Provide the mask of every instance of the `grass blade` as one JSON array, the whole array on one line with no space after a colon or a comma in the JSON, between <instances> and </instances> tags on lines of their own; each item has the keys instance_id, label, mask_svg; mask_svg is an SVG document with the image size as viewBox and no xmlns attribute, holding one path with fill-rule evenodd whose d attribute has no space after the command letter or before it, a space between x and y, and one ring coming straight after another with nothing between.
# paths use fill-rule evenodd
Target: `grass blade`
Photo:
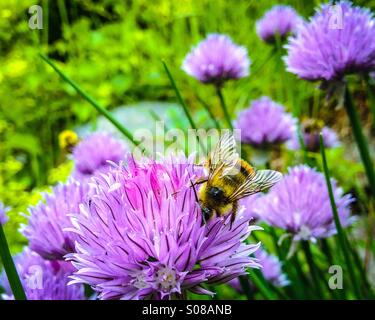
<instances>
[{"instance_id":1,"label":"grass blade","mask_svg":"<svg viewBox=\"0 0 375 320\"><path fill-rule=\"evenodd\" d=\"M276 300L277 298L272 291L268 288L267 284L264 279L260 271L258 270L253 269L249 271L250 279L259 290L264 297L269 300Z\"/></svg>"},{"instance_id":2,"label":"grass blade","mask_svg":"<svg viewBox=\"0 0 375 320\"><path fill-rule=\"evenodd\" d=\"M370 83L370 79L368 75L365 80L366 81L368 98L368 102L370 106L370 109L372 113L373 123L372 121L372 126L375 131L375 93L375 87L374 85Z\"/></svg>"},{"instance_id":3,"label":"grass blade","mask_svg":"<svg viewBox=\"0 0 375 320\"><path fill-rule=\"evenodd\" d=\"M320 299L324 298L320 284L319 276L319 272L318 268L314 262L313 257L311 250L310 245L308 241L302 241L302 245L305 255L306 259L308 263L309 267L316 291L317 294Z\"/></svg>"},{"instance_id":4,"label":"grass blade","mask_svg":"<svg viewBox=\"0 0 375 320\"><path fill-rule=\"evenodd\" d=\"M202 99L198 96L197 97L198 101L200 102L210 117L211 121L214 123L215 127L217 130L221 130L221 127L215 116L212 112L208 104Z\"/></svg>"},{"instance_id":5,"label":"grass blade","mask_svg":"<svg viewBox=\"0 0 375 320\"><path fill-rule=\"evenodd\" d=\"M322 158L324 173L328 190L332 210L338 238L340 248L343 254L348 270L351 282L355 291L356 296L359 298L361 297L360 290L358 286L353 268L352 262L350 258L348 250L346 246L346 239L345 232L342 227L340 221L337 208L334 197L331 182L324 146L324 142L322 133L320 133L320 149Z\"/></svg>"},{"instance_id":6,"label":"grass blade","mask_svg":"<svg viewBox=\"0 0 375 320\"><path fill-rule=\"evenodd\" d=\"M225 118L230 129L233 130L233 125L231 121L231 120L226 103L225 102L224 95L223 97L222 89L218 86L217 88L216 86L216 91L219 98L220 102Z\"/></svg>"},{"instance_id":7,"label":"grass blade","mask_svg":"<svg viewBox=\"0 0 375 320\"><path fill-rule=\"evenodd\" d=\"M61 71L49 58L42 54L39 54L42 59L49 65L53 68L56 73L66 82L70 85L89 103L101 114L115 126L120 132L124 134L124 136L136 146L138 146L137 142L133 138L131 132L127 129L117 120L113 116L110 112L103 107L89 95L84 91L72 80Z\"/></svg>"},{"instance_id":8,"label":"grass blade","mask_svg":"<svg viewBox=\"0 0 375 320\"><path fill-rule=\"evenodd\" d=\"M174 90L179 103L182 107L191 127L192 128L196 131L197 131L197 127L184 100L181 95L179 89L178 89L173 77L167 65L164 61L162 61L163 65L168 77L171 84ZM198 135L196 135L196 138L202 149L205 153L205 148L204 144L200 141Z\"/></svg>"},{"instance_id":9,"label":"grass blade","mask_svg":"<svg viewBox=\"0 0 375 320\"><path fill-rule=\"evenodd\" d=\"M26 296L21 282L17 271L10 252L6 238L4 232L3 227L0 222L0 255L8 280L14 296L15 300L26 300Z\"/></svg>"},{"instance_id":10,"label":"grass blade","mask_svg":"<svg viewBox=\"0 0 375 320\"><path fill-rule=\"evenodd\" d=\"M248 300L252 300L253 298L253 296L249 282L249 280L247 276L243 275L244 276L239 276L238 279L241 285L242 289L242 290L245 294Z\"/></svg>"},{"instance_id":11,"label":"grass blade","mask_svg":"<svg viewBox=\"0 0 375 320\"><path fill-rule=\"evenodd\" d=\"M353 131L354 136L358 147L363 164L365 168L366 173L371 190L373 199L375 199L375 175L373 163L369 153L368 144L364 135L362 129L359 117L354 105L351 95L348 88L346 88L345 93L345 103L344 103Z\"/></svg>"}]
</instances>

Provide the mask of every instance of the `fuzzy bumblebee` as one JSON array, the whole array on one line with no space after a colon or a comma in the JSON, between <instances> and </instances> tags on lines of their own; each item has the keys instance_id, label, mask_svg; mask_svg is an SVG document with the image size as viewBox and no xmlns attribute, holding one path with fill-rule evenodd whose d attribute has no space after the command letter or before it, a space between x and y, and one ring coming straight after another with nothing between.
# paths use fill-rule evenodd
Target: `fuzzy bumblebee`
<instances>
[{"instance_id":1,"label":"fuzzy bumblebee","mask_svg":"<svg viewBox=\"0 0 375 320\"><path fill-rule=\"evenodd\" d=\"M282 174L276 171L270 170L257 170L244 160L240 158L236 150L236 143L232 133L226 133L220 139L213 151L209 156L206 163L209 172L208 177L197 180L194 184L202 184L198 196L202 211L205 220L209 219L213 216L224 216L231 213L231 225L235 219L238 207L238 201L243 198L270 188L282 178Z\"/></svg>"}]
</instances>

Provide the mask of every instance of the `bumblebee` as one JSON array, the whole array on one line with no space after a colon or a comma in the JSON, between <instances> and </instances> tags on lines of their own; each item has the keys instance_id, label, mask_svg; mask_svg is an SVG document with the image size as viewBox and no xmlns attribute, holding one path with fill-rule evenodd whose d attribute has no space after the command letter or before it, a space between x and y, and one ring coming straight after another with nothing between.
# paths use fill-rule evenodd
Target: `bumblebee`
<instances>
[{"instance_id":1,"label":"bumblebee","mask_svg":"<svg viewBox=\"0 0 375 320\"><path fill-rule=\"evenodd\" d=\"M79 140L78 135L73 131L69 130L65 130L60 133L58 138L59 140L59 145L61 149L67 152L72 152L73 148L78 144Z\"/></svg>"},{"instance_id":2,"label":"bumblebee","mask_svg":"<svg viewBox=\"0 0 375 320\"><path fill-rule=\"evenodd\" d=\"M196 180L195 184L200 184L202 185L198 193L198 198L205 222L213 216L224 216L231 214L230 224L232 225L235 219L238 207L238 201L243 198L270 188L282 178L282 174L276 171L270 170L257 170L244 160L240 158L236 150L236 143L232 134L228 132L222 135L214 149L210 154L205 165L208 170L208 177Z\"/></svg>"}]
</instances>

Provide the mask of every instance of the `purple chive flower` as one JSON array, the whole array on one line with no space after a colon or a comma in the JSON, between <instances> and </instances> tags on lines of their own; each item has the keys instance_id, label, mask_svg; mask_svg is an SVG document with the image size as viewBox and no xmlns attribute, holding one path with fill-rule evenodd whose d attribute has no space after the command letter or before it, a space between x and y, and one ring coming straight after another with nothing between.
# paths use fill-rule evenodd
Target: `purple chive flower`
<instances>
[{"instance_id":1,"label":"purple chive flower","mask_svg":"<svg viewBox=\"0 0 375 320\"><path fill-rule=\"evenodd\" d=\"M85 200L88 195L89 187L87 183L82 183L72 180L65 184L60 184L53 188L52 193L45 194L43 201L33 207L29 208L28 224L21 226L21 231L25 237L29 240L29 245L31 249L41 255L43 258L53 260L62 260L64 255L74 251L75 234L65 232L64 228L71 226L70 215L79 212L79 204Z\"/></svg>"},{"instance_id":2,"label":"purple chive flower","mask_svg":"<svg viewBox=\"0 0 375 320\"><path fill-rule=\"evenodd\" d=\"M202 287L202 284L215 284L224 283L238 276L246 273L245 267L259 267L254 258L249 257L259 246L244 243L250 232L259 228L249 225L250 218L240 212L230 228L230 217L214 218L204 225L200 208L196 200L194 190L190 183L202 175L201 169L194 166L191 158L187 160L180 158L153 162L137 163L130 158L126 168L121 165L111 170L107 175L95 178L96 190L89 203L81 206L81 213L72 218L74 228L70 230L78 234L76 252L67 256L78 270L74 275L72 283L88 283L99 293L99 299L165 299L185 297L188 291L200 294L214 294Z\"/></svg>"},{"instance_id":3,"label":"purple chive flower","mask_svg":"<svg viewBox=\"0 0 375 320\"><path fill-rule=\"evenodd\" d=\"M255 100L251 103L250 107L240 112L234 124L236 128L241 130L241 142L253 145L255 147L268 147L273 144L280 144L285 142L291 138L295 129L296 120L289 113L285 112L284 107L267 97L262 97L261 99Z\"/></svg>"},{"instance_id":4,"label":"purple chive flower","mask_svg":"<svg viewBox=\"0 0 375 320\"><path fill-rule=\"evenodd\" d=\"M8 219L7 215L6 215L9 210L6 206L5 208L4 205L0 200L0 225L4 225L8 220Z\"/></svg>"},{"instance_id":5,"label":"purple chive flower","mask_svg":"<svg viewBox=\"0 0 375 320\"><path fill-rule=\"evenodd\" d=\"M315 126L311 126L312 122L308 121L302 124L302 133L304 144L307 150L311 152L319 152L320 148L320 132L322 132L324 144L325 148L334 148L339 146L340 144L338 137L335 131L327 127L322 127L322 128ZM295 131L293 136L287 143L287 147L291 150L297 150L301 149L300 143L297 131Z\"/></svg>"},{"instance_id":6,"label":"purple chive flower","mask_svg":"<svg viewBox=\"0 0 375 320\"><path fill-rule=\"evenodd\" d=\"M257 207L257 202L262 198L262 194L261 193L257 193L250 196L244 198L240 200L240 205L244 206L245 214L248 215L254 219L259 219Z\"/></svg>"},{"instance_id":7,"label":"purple chive flower","mask_svg":"<svg viewBox=\"0 0 375 320\"><path fill-rule=\"evenodd\" d=\"M270 282L275 286L279 287L283 287L289 284L289 280L282 270L282 264L278 258L274 255L270 254L263 250L257 250L254 255L258 260L258 262L262 267L261 271L265 279Z\"/></svg>"},{"instance_id":8,"label":"purple chive flower","mask_svg":"<svg viewBox=\"0 0 375 320\"><path fill-rule=\"evenodd\" d=\"M194 77L203 83L211 83L220 86L226 81L232 79L237 79L245 77L249 75L250 60L246 48L235 44L228 36L219 34L210 34L207 38L199 43L185 58L183 62L182 69L188 74Z\"/></svg>"},{"instance_id":9,"label":"purple chive flower","mask_svg":"<svg viewBox=\"0 0 375 320\"><path fill-rule=\"evenodd\" d=\"M262 201L258 201L256 210L261 219L273 226L286 230L296 241L301 240L310 240L314 241L319 238L323 238L328 237L336 233L336 229L324 175L305 165L301 165L289 169L289 173L276 185L267 194L262 197ZM354 199L349 195L343 195L343 190L339 187L334 179L332 179L332 186L340 220L343 227L348 226L353 220L350 216L350 205Z\"/></svg>"},{"instance_id":10,"label":"purple chive flower","mask_svg":"<svg viewBox=\"0 0 375 320\"><path fill-rule=\"evenodd\" d=\"M83 285L77 285L68 286L69 278L73 271L72 263L61 261L51 261L45 260L36 253L26 248L23 252L14 258L15 264L25 291L26 296L28 300L85 300ZM0 286L4 287L5 292L2 296L3 299L8 300L13 300L14 298L6 276L4 270L0 276Z\"/></svg>"},{"instance_id":11,"label":"purple chive flower","mask_svg":"<svg viewBox=\"0 0 375 320\"><path fill-rule=\"evenodd\" d=\"M261 271L265 280L269 281L273 285L277 287L282 287L286 286L290 283L288 279L286 274L283 273L282 268L282 264L279 259L275 256L266 252L264 249L260 249L255 252L254 256L257 260L261 267ZM242 291L242 287L237 277L236 279L231 280L230 285L240 292ZM249 280L249 281L252 286L251 280Z\"/></svg>"},{"instance_id":12,"label":"purple chive flower","mask_svg":"<svg viewBox=\"0 0 375 320\"><path fill-rule=\"evenodd\" d=\"M310 20L310 21L299 28L296 37L289 37L289 43L287 46L288 54L285 58L287 69L301 78L311 81L320 80L328 81L335 80L341 80L346 74L355 73L367 73L375 70L375 21L373 15L369 9L353 6L351 2L345 1L341 1L334 4L329 4L323 5Z\"/></svg>"},{"instance_id":13,"label":"purple chive flower","mask_svg":"<svg viewBox=\"0 0 375 320\"><path fill-rule=\"evenodd\" d=\"M95 174L105 172L109 167L108 160L117 163L125 158L127 151L123 143L106 133L93 133L82 140L73 150L73 158L75 165L75 170L73 175L76 179L89 178Z\"/></svg>"},{"instance_id":14,"label":"purple chive flower","mask_svg":"<svg viewBox=\"0 0 375 320\"><path fill-rule=\"evenodd\" d=\"M276 5L266 12L263 17L256 22L256 30L259 37L264 41L268 43L275 43L279 35L281 41L286 39L288 35L295 32L300 24L302 23L302 19L292 7L285 5Z\"/></svg>"}]
</instances>

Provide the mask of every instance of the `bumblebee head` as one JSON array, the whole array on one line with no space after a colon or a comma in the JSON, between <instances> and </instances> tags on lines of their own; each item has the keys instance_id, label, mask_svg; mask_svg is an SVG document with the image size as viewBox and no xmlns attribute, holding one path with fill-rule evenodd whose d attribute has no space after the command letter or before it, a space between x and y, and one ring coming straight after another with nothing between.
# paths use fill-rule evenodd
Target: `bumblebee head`
<instances>
[{"instance_id":1,"label":"bumblebee head","mask_svg":"<svg viewBox=\"0 0 375 320\"><path fill-rule=\"evenodd\" d=\"M224 195L224 191L221 189L217 187L210 187L208 191L209 196L213 199L217 201L223 200L225 198Z\"/></svg>"}]
</instances>

